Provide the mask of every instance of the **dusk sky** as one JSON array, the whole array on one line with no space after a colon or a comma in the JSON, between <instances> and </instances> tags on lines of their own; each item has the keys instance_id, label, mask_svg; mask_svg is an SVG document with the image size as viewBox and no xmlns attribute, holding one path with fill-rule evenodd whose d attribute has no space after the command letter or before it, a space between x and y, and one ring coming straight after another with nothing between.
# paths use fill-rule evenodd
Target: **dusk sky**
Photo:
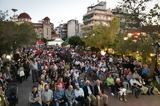
<instances>
[{"instance_id":1,"label":"dusk sky","mask_svg":"<svg viewBox=\"0 0 160 106\"><path fill-rule=\"evenodd\" d=\"M47 16L51 19L51 22L55 24L55 26L59 25L61 23L66 22L71 19L77 19L81 22L82 22L82 18L85 13L87 12L87 7L91 5L92 4L96 4L98 0L5 0L0 0L0 10L6 11L4 10L9 10L9 15L12 16L13 14L14 13L10 10L13 8L18 9L17 15L18 14L24 12L28 13L31 17L32 18L32 22L37 22ZM106 1L107 3L107 8L112 8L116 7L118 1L122 1L120 0L99 0L100 1ZM152 0L156 2L159 1L160 1L160 0Z\"/></svg>"}]
</instances>

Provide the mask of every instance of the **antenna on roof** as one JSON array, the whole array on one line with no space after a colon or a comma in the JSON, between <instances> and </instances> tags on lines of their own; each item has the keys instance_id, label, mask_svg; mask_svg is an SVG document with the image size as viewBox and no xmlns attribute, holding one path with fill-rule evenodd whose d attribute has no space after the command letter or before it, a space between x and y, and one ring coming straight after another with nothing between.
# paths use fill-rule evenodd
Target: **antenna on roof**
<instances>
[{"instance_id":1,"label":"antenna on roof","mask_svg":"<svg viewBox=\"0 0 160 106\"><path fill-rule=\"evenodd\" d=\"M15 13L19 10L15 9L11 9L14 13L14 17L15 15Z\"/></svg>"}]
</instances>

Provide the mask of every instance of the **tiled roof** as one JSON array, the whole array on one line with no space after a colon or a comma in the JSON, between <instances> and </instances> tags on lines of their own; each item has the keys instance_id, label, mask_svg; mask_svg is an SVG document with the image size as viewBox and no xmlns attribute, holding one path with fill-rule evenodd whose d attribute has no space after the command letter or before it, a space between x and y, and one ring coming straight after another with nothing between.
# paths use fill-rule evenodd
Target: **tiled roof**
<instances>
[{"instance_id":1,"label":"tiled roof","mask_svg":"<svg viewBox=\"0 0 160 106\"><path fill-rule=\"evenodd\" d=\"M25 13L21 13L18 17L18 19L24 19L22 18L30 19L32 18L28 15L30 14L28 14L24 12Z\"/></svg>"}]
</instances>

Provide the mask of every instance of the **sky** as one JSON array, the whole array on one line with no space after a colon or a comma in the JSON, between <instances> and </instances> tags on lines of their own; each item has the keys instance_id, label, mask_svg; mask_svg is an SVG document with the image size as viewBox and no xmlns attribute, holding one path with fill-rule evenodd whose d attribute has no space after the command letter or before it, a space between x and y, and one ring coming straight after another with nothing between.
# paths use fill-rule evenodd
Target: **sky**
<instances>
[{"instance_id":1,"label":"sky","mask_svg":"<svg viewBox=\"0 0 160 106\"><path fill-rule=\"evenodd\" d=\"M10 10L13 9L18 9L17 14L24 12L28 13L31 17L32 18L32 22L37 22L41 20L45 17L48 16L51 20L52 23L56 26L57 26L62 23L64 23L71 19L76 19L82 22L83 15L87 12L87 7L91 5L91 4L95 4L99 1L106 1L107 3L107 8L115 8L119 1L122 1L120 0L0 0L0 10L5 11L5 10L9 10L9 15L12 16L13 14L14 13ZM160 0L154 0L156 1L160 1Z\"/></svg>"}]
</instances>

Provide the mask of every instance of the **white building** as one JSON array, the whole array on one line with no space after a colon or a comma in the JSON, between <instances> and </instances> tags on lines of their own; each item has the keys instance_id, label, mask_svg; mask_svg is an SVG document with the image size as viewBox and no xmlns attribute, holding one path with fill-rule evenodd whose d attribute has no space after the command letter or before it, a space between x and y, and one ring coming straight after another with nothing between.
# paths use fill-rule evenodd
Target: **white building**
<instances>
[{"instance_id":1,"label":"white building","mask_svg":"<svg viewBox=\"0 0 160 106\"><path fill-rule=\"evenodd\" d=\"M78 21L79 20L72 20L74 19L70 20L67 22L67 36L68 38L74 36L78 36L80 31L79 27L80 28Z\"/></svg>"},{"instance_id":2,"label":"white building","mask_svg":"<svg viewBox=\"0 0 160 106\"><path fill-rule=\"evenodd\" d=\"M88 30L92 30L95 25L99 25L100 24L106 26L110 26L110 22L112 21L112 17L113 17L111 10L107 9L106 8L106 2L102 1L98 3L98 4L90 6L87 8L87 12L83 17L83 22L84 24L83 29Z\"/></svg>"}]
</instances>

